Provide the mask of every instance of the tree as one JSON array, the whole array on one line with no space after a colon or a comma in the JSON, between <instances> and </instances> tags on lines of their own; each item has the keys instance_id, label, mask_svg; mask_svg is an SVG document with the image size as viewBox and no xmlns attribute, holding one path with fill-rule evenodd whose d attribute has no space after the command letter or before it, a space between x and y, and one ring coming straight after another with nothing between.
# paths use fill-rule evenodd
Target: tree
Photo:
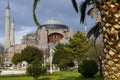
<instances>
[{"instance_id":1,"label":"tree","mask_svg":"<svg viewBox=\"0 0 120 80\"><path fill-rule=\"evenodd\" d=\"M13 55L12 60L12 64L13 62L16 66L20 61L21 63L21 54L19 53L17 53Z\"/></svg>"},{"instance_id":2,"label":"tree","mask_svg":"<svg viewBox=\"0 0 120 80\"><path fill-rule=\"evenodd\" d=\"M62 44L58 43L55 47L54 49L53 62L54 64L58 64L59 66L60 61L65 57L65 53L63 48L64 46L64 44Z\"/></svg>"},{"instance_id":3,"label":"tree","mask_svg":"<svg viewBox=\"0 0 120 80\"><path fill-rule=\"evenodd\" d=\"M102 62L102 61L104 57L103 50L102 51L103 47L103 44L101 43L96 43L96 45L93 39L89 39L89 41L90 45L89 45L91 48L90 47L88 52L84 54L84 58L89 57L90 59L94 59L96 62L97 60L97 62L99 65L99 71L101 76L103 76L103 70L102 65L103 67ZM93 56L94 56L94 57L93 58Z\"/></svg>"},{"instance_id":4,"label":"tree","mask_svg":"<svg viewBox=\"0 0 120 80\"><path fill-rule=\"evenodd\" d=\"M46 72L46 70L42 65L38 58L36 58L28 67L26 73L28 76L33 76L34 78L34 80L38 80L38 77Z\"/></svg>"},{"instance_id":5,"label":"tree","mask_svg":"<svg viewBox=\"0 0 120 80\"><path fill-rule=\"evenodd\" d=\"M4 49L4 48L1 44L0 47L0 64L2 67L3 63L4 59L3 61L4 58L4 53L3 55Z\"/></svg>"},{"instance_id":6,"label":"tree","mask_svg":"<svg viewBox=\"0 0 120 80\"><path fill-rule=\"evenodd\" d=\"M41 29L42 28L36 16L36 11L35 13L38 2L40 2L40 0L34 0L33 7L33 18L35 23L37 27L36 35L38 35L36 38L37 41L39 38L38 32L40 28Z\"/></svg>"},{"instance_id":7,"label":"tree","mask_svg":"<svg viewBox=\"0 0 120 80\"><path fill-rule=\"evenodd\" d=\"M79 74L80 73L85 77L90 78L94 76L98 71L98 64L96 63L97 62L91 59L83 59L79 64L78 69Z\"/></svg>"},{"instance_id":8,"label":"tree","mask_svg":"<svg viewBox=\"0 0 120 80\"><path fill-rule=\"evenodd\" d=\"M119 53L120 49L120 23L119 25L120 17L120 0L83 0L85 1L81 4L80 8L81 16L81 20L80 18L81 23L84 23L86 11L87 10L87 6L91 6L92 4L92 8L88 11L88 14L92 15L100 13L101 18L101 22L98 22L99 24L93 28L92 29L91 35L92 33L95 37L96 40L97 36L102 32L103 33L104 51L105 56L104 63L104 74L105 80L120 80L120 60L119 62L120 56L120 51ZM72 0L74 8L75 8L76 12L78 12L78 10L76 0Z\"/></svg>"},{"instance_id":9,"label":"tree","mask_svg":"<svg viewBox=\"0 0 120 80\"><path fill-rule=\"evenodd\" d=\"M37 57L41 62L43 60L43 56L42 51L35 47L29 46L27 46L23 51L22 49L21 56L22 61L28 61L26 62L30 63L36 59Z\"/></svg>"},{"instance_id":10,"label":"tree","mask_svg":"<svg viewBox=\"0 0 120 80\"><path fill-rule=\"evenodd\" d=\"M59 66L63 69L69 69L69 67L74 67L75 65L75 64L72 60L65 58L61 60L59 64Z\"/></svg>"},{"instance_id":11,"label":"tree","mask_svg":"<svg viewBox=\"0 0 120 80\"><path fill-rule=\"evenodd\" d=\"M72 63L72 59L69 57L73 57L68 54L70 54L65 48L67 44L63 44L59 43L55 46L54 51L53 60L53 64L56 64L60 67L66 69L67 67L71 67L70 63Z\"/></svg>"},{"instance_id":12,"label":"tree","mask_svg":"<svg viewBox=\"0 0 120 80\"><path fill-rule=\"evenodd\" d=\"M78 60L78 62L81 60L84 54L85 53L89 51L89 42L85 36L85 34L79 31L76 31L78 32L74 34L73 37L70 38L69 42L69 46L73 53L73 57Z\"/></svg>"},{"instance_id":13,"label":"tree","mask_svg":"<svg viewBox=\"0 0 120 80\"><path fill-rule=\"evenodd\" d=\"M2 64L2 59L0 55L0 67Z\"/></svg>"},{"instance_id":14,"label":"tree","mask_svg":"<svg viewBox=\"0 0 120 80\"><path fill-rule=\"evenodd\" d=\"M92 16L94 11L94 14L99 11L100 11L101 18L101 22L99 22L99 25L101 26L95 27L94 26L94 31L92 32L97 39L96 35L97 37L102 31L103 33L103 34L104 50L103 48L105 56L104 63L104 74L105 80L119 80L120 78L120 67L119 69L120 63L119 59L120 57L120 43L119 45L120 41L120 23L119 25L120 17L120 0L84 0L84 1L81 5L80 9L81 15L81 20L80 20L83 24L84 22L85 17L86 11L85 13L87 6L93 5L91 6L93 6L89 11L89 12ZM78 12L78 8L77 5L76 0L72 0L73 5L76 11L77 12ZM40 1L38 0L34 0L34 4L36 1L36 5L34 7L38 6L37 5L37 1ZM34 10L35 12L35 9Z\"/></svg>"}]
</instances>

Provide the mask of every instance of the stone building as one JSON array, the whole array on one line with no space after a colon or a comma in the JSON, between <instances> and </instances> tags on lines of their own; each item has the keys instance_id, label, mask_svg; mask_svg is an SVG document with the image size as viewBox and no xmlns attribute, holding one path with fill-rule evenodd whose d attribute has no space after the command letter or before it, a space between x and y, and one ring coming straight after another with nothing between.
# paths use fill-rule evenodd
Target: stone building
<instances>
[{"instance_id":1,"label":"stone building","mask_svg":"<svg viewBox=\"0 0 120 80\"><path fill-rule=\"evenodd\" d=\"M73 28L67 26L61 22L62 21L57 20L53 17L50 19L46 21L41 25L42 27L41 29L37 30L37 32L30 33L23 36L21 40L21 44L15 44L15 38L14 34L15 32L15 28L14 30L15 26L14 19L13 19L11 24L10 22L11 17L10 14L10 6L8 1L8 4L6 8L5 24L5 37L4 50L5 48L4 53L5 51L4 55L5 55L4 61L8 61L10 62L12 58L12 56L16 53L21 53L22 50L28 46L33 46L38 48L42 50L43 50L45 59L47 60L45 61L49 61L49 52L50 48L53 48L55 44L59 41L63 39L68 39L72 36L73 36L74 33Z\"/></svg>"},{"instance_id":2,"label":"stone building","mask_svg":"<svg viewBox=\"0 0 120 80\"><path fill-rule=\"evenodd\" d=\"M15 53L21 53L21 52L25 47L29 46L33 46L38 48L42 50L43 50L46 61L49 61L49 49L54 47L54 45L58 42L63 39L67 40L71 37L73 36L74 32L72 28L67 26L60 21L55 19L55 18L52 17L51 19L46 21L42 24L42 28L37 31L37 33L35 32L24 35L21 40L21 44L18 44L12 45L8 48L6 58L7 61L11 61L12 57Z\"/></svg>"}]
</instances>

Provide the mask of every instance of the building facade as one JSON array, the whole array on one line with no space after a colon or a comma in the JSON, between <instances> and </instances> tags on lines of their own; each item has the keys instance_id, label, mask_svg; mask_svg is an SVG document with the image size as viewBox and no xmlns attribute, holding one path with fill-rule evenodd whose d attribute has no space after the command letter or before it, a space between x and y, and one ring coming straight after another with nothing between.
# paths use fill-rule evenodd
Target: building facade
<instances>
[{"instance_id":1,"label":"building facade","mask_svg":"<svg viewBox=\"0 0 120 80\"><path fill-rule=\"evenodd\" d=\"M50 48L53 48L57 42L58 42L63 39L66 40L67 40L71 37L73 36L74 32L72 28L67 26L60 21L55 19L55 18L52 17L52 18L46 21L41 25L43 27L36 32L30 33L23 36L21 40L21 44L17 44L11 45L8 49L7 47L6 54L6 60L4 61L10 61L12 60L12 56L16 53L21 53L22 50L28 46L32 46L36 47L40 49L44 52L44 56L46 61L49 61L50 54L49 53ZM13 37L13 34L12 35Z\"/></svg>"},{"instance_id":2,"label":"building facade","mask_svg":"<svg viewBox=\"0 0 120 80\"><path fill-rule=\"evenodd\" d=\"M21 44L15 44L15 27L14 18L13 18L11 23L10 18L11 20L10 11L10 6L8 1L8 4L6 8L5 23L5 34L4 51L4 55L5 55L4 59L5 63L6 61L11 62L12 58L15 53L21 53L22 50L28 46L32 46L36 47L40 49L44 52L44 57L46 61L49 61L50 53L49 55L49 50L54 47L56 43L63 39L66 40L67 40L71 37L72 37L74 33L73 28L67 26L61 22L62 21L57 20L53 17L50 19L46 21L41 25L43 27L35 32L24 35L21 40Z\"/></svg>"}]
</instances>

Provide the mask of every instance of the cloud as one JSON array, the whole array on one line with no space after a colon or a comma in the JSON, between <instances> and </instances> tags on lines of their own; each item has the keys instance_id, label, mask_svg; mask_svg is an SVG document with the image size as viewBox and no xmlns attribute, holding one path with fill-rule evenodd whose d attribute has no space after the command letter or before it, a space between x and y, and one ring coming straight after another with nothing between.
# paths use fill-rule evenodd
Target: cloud
<instances>
[{"instance_id":1,"label":"cloud","mask_svg":"<svg viewBox=\"0 0 120 80\"><path fill-rule=\"evenodd\" d=\"M16 44L20 44L21 42L22 37L29 33L34 32L36 31L35 26L20 26L20 30L15 32L15 42Z\"/></svg>"},{"instance_id":2,"label":"cloud","mask_svg":"<svg viewBox=\"0 0 120 80\"><path fill-rule=\"evenodd\" d=\"M41 24L45 22L45 21L49 19L53 16L58 20L59 20L69 27L73 27L75 31L79 30L84 31L84 25L80 25L79 18L80 20L80 15L76 13L72 5L71 0L41 0L37 7L36 11L37 17L39 20ZM15 23L16 35L20 34L19 35L21 36L16 36L16 40L17 44L19 42L20 44L20 41L23 35L27 34L26 33L31 31L34 30L35 27L32 26L36 26L34 22L33 17L32 11L33 3L34 0L9 0L10 3L10 6L11 10L10 8L11 20L12 20L13 15L14 17ZM4 34L5 18L5 11L7 4L7 2L8 0L0 0L1 3L0 8L0 39L3 38ZM91 20L89 20L88 23L90 23L91 26ZM80 0L75 0L79 3ZM20 25L25 25L23 26ZM24 30L25 29L27 30Z\"/></svg>"},{"instance_id":3,"label":"cloud","mask_svg":"<svg viewBox=\"0 0 120 80\"><path fill-rule=\"evenodd\" d=\"M4 41L4 37L0 37L0 45L3 45Z\"/></svg>"},{"instance_id":4,"label":"cloud","mask_svg":"<svg viewBox=\"0 0 120 80\"><path fill-rule=\"evenodd\" d=\"M20 29L21 30L15 31L15 44L20 44L21 42L22 37L26 35L27 34L32 33L30 32L35 32L36 30L35 26L20 26L19 25ZM4 45L4 36L1 36L0 39L0 45Z\"/></svg>"}]
</instances>

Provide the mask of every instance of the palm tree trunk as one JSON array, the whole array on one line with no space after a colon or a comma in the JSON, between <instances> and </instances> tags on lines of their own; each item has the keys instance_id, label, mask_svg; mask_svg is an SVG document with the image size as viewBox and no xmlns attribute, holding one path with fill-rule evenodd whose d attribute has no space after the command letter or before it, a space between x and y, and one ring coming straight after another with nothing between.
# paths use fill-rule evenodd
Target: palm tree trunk
<instances>
[{"instance_id":1,"label":"palm tree trunk","mask_svg":"<svg viewBox=\"0 0 120 80\"><path fill-rule=\"evenodd\" d=\"M103 35L104 49L105 56L104 63L104 78L105 76L104 80L120 80L120 6L119 2L110 2L114 0L107 0L107 1L102 8L101 14L102 20L103 29L103 33L104 37Z\"/></svg>"}]
</instances>

